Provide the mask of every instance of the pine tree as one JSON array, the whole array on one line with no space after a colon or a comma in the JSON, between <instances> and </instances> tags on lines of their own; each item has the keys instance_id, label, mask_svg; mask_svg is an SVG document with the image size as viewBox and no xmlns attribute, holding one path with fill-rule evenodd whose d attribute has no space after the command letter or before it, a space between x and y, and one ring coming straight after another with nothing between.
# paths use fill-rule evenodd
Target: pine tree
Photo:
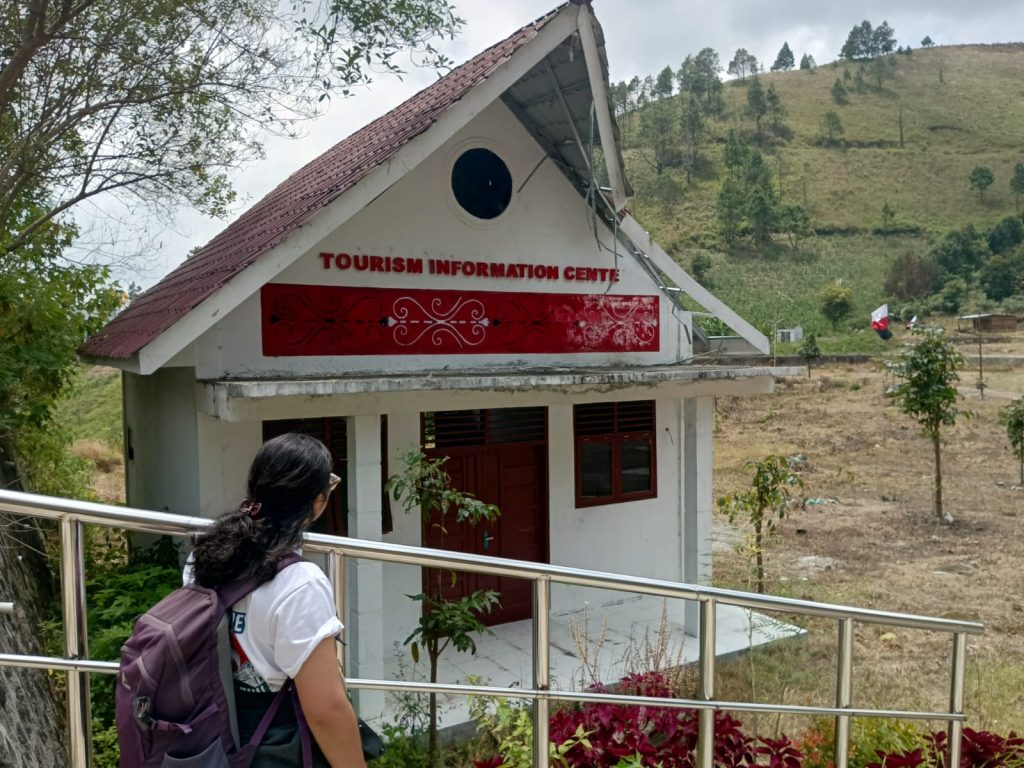
<instances>
[{"instance_id":1,"label":"pine tree","mask_svg":"<svg viewBox=\"0 0 1024 768\"><path fill-rule=\"evenodd\" d=\"M816 63L813 56L807 53L804 53L801 59L799 67L802 70L808 70L813 71L816 67Z\"/></svg>"},{"instance_id":2,"label":"pine tree","mask_svg":"<svg viewBox=\"0 0 1024 768\"><path fill-rule=\"evenodd\" d=\"M784 71L788 71L794 69L794 55L787 42L784 43L778 54L774 63L771 68L771 72Z\"/></svg>"}]
</instances>

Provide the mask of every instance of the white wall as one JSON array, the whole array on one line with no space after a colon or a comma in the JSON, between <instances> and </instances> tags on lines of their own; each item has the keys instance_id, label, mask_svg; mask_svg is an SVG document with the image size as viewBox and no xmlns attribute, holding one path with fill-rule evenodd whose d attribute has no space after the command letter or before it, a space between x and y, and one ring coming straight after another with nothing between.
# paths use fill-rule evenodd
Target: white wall
<instances>
[{"instance_id":1,"label":"white wall","mask_svg":"<svg viewBox=\"0 0 1024 768\"><path fill-rule=\"evenodd\" d=\"M550 551L553 564L652 578L679 580L682 547L681 506L679 491L681 463L679 431L679 402L674 400L656 400L657 497L633 502L576 508L572 406L557 406L549 410L549 456L552 465L550 503ZM575 610L580 607L582 590L555 586L552 591L552 609L556 612ZM591 590L586 592L587 600L622 599L623 593L607 593Z\"/></svg>"},{"instance_id":2,"label":"white wall","mask_svg":"<svg viewBox=\"0 0 1024 768\"><path fill-rule=\"evenodd\" d=\"M195 515L199 513L200 487L198 453L196 386L194 369L188 368L165 368L149 376L123 373L126 470L126 497L129 506L144 509L165 511L176 514Z\"/></svg>"},{"instance_id":3,"label":"white wall","mask_svg":"<svg viewBox=\"0 0 1024 768\"><path fill-rule=\"evenodd\" d=\"M660 312L660 352L619 354L530 355L526 360L502 355L299 357L266 358L261 355L259 295L252 296L196 342L198 378L218 378L225 375L320 375L352 371L398 371L495 365L633 365L669 362L688 357L691 352L679 320L670 313L670 302L620 245L615 259L612 233L599 224L597 244L585 202L549 159L538 165L545 153L502 103L495 102L417 168L274 279L276 283L486 291L525 291L541 293L619 294L658 296ZM427 259L434 258L620 268L621 281L613 284L559 280L497 279L360 272L353 270L324 269L320 251ZM492 222L477 221L460 210L450 191L451 164L470 146L485 146L497 152L508 164L516 191L508 210Z\"/></svg>"},{"instance_id":4,"label":"white wall","mask_svg":"<svg viewBox=\"0 0 1024 768\"><path fill-rule=\"evenodd\" d=\"M226 422L199 413L197 427L199 457L200 503L199 512L204 516L213 518L230 509L236 508L246 496L248 472L251 461L262 443L262 422Z\"/></svg>"}]
</instances>

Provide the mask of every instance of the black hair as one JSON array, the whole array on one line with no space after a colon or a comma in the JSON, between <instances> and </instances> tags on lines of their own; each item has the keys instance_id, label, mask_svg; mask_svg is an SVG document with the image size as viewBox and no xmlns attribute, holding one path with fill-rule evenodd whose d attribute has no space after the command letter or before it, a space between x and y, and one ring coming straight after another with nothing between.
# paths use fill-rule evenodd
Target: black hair
<instances>
[{"instance_id":1,"label":"black hair","mask_svg":"<svg viewBox=\"0 0 1024 768\"><path fill-rule=\"evenodd\" d=\"M303 434L287 432L264 443L253 459L248 478L248 497L238 509L225 513L206 531L196 536L193 556L195 579L202 587L215 588L252 575L266 581L274 576L277 560L299 546L305 529L312 519L314 501L319 495L328 491L332 466L332 455L321 441Z\"/></svg>"}]
</instances>

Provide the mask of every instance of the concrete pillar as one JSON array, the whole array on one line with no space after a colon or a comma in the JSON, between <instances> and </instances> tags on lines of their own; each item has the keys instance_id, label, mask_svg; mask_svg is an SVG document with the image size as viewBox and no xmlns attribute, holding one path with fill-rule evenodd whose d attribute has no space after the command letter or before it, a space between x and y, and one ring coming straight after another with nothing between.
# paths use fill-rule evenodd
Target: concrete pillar
<instances>
[{"instance_id":1,"label":"concrete pillar","mask_svg":"<svg viewBox=\"0 0 1024 768\"><path fill-rule=\"evenodd\" d=\"M699 397L685 399L682 404L682 463L683 535L682 581L693 584L710 584L712 575L712 559L711 538L713 494L712 481L712 465L713 397ZM687 634L696 636L699 630L699 605L689 600L686 605L684 624Z\"/></svg>"},{"instance_id":2,"label":"concrete pillar","mask_svg":"<svg viewBox=\"0 0 1024 768\"><path fill-rule=\"evenodd\" d=\"M383 654L383 586L382 563L371 560L348 558L346 570L347 616L341 618L347 623L348 653L346 676L355 678L384 679ZM378 541L382 541L381 468L381 440L380 413L349 417L347 433L348 467L346 482L349 511L348 528L350 537ZM374 718L383 712L384 693L372 691L357 691L352 693L357 710L364 719Z\"/></svg>"}]
</instances>

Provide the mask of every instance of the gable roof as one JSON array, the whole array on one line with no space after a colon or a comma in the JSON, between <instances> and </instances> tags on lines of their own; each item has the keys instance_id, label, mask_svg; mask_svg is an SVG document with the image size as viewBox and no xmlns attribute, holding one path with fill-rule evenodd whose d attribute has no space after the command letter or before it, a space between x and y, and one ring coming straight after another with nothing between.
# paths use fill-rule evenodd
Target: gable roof
<instances>
[{"instance_id":1,"label":"gable roof","mask_svg":"<svg viewBox=\"0 0 1024 768\"><path fill-rule=\"evenodd\" d=\"M87 357L126 361L257 260L263 254L277 246L313 216L399 152L408 143L429 129L442 115L540 33L570 3L565 3L479 54L298 170L158 283L140 296L81 347L80 354Z\"/></svg>"}]
</instances>

